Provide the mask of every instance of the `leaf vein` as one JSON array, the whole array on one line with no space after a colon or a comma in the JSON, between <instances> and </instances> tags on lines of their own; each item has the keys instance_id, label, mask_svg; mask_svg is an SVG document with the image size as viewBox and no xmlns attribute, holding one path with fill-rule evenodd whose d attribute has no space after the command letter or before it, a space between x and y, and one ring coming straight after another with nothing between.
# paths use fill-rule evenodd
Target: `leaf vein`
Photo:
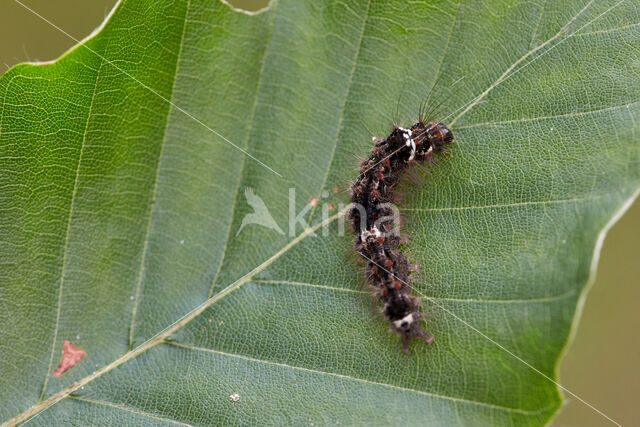
<instances>
[{"instance_id":1,"label":"leaf vein","mask_svg":"<svg viewBox=\"0 0 640 427\"><path fill-rule=\"evenodd\" d=\"M629 108L638 104L640 104L640 100L625 104L615 105L599 109L575 112L555 115L524 118L511 120L476 123L455 127L455 129L462 129L487 126L494 126L506 124L527 122L560 118L576 117L599 113L624 108Z\"/></svg>"},{"instance_id":2,"label":"leaf vein","mask_svg":"<svg viewBox=\"0 0 640 427\"><path fill-rule=\"evenodd\" d=\"M422 296L422 300L446 301L457 302L480 303L496 303L500 304L523 303L550 302L567 298L577 293L574 290L561 294L542 297L515 299L487 299L465 298ZM311 283L305 282L282 280L251 279L252 283L264 284L285 285L315 288L343 292L369 295L369 292L365 291L351 289Z\"/></svg>"},{"instance_id":3,"label":"leaf vein","mask_svg":"<svg viewBox=\"0 0 640 427\"><path fill-rule=\"evenodd\" d=\"M83 137L78 158L78 162L76 167L74 184L71 197L63 250L63 254L58 293L58 299L55 325L48 369L43 384L40 396L40 401L42 401L45 395L52 368L54 355L56 351L57 338L59 329L59 323L62 306L64 280L66 272L69 242L75 202L79 184L80 170L85 149L94 102L97 94L98 81L105 61L101 57L100 66L96 74L92 96L87 115Z\"/></svg>"},{"instance_id":4,"label":"leaf vein","mask_svg":"<svg viewBox=\"0 0 640 427\"><path fill-rule=\"evenodd\" d=\"M238 177L232 203L229 222L227 228L226 236L216 271L213 278L208 295L209 299L213 294L214 288L220 274L227 250L230 239L232 226L240 188L246 163L246 156L242 156L240 168L238 172ZM247 151L254 127L255 116L259 102L259 97L263 80L266 61L270 48L274 32L277 1L273 1L274 5L272 10L270 11L273 15L271 25L269 38L266 43L257 85L256 93L249 123L251 123L245 143L244 150Z\"/></svg>"},{"instance_id":5,"label":"leaf vein","mask_svg":"<svg viewBox=\"0 0 640 427\"><path fill-rule=\"evenodd\" d=\"M333 162L339 139L342 132L342 125L344 118L346 108L353 82L353 77L357 68L361 49L369 17L369 11L372 0L368 0L362 21L362 29L361 29L358 42L355 48L354 58L347 85L345 92L345 96L341 107L340 114L336 128L336 134L331 149L329 159L322 183L320 187L319 192L325 187ZM307 224L307 228L311 223L318 203L312 207Z\"/></svg>"},{"instance_id":6,"label":"leaf vein","mask_svg":"<svg viewBox=\"0 0 640 427\"><path fill-rule=\"evenodd\" d=\"M281 363L232 353L223 352L218 350L206 348L180 343L173 341L165 341L164 344L189 350L212 353L228 357L240 359L252 362L275 366L317 374L335 377L347 380L383 387L445 400L453 401L459 403L475 405L506 412L517 413L527 415L536 415L549 410L549 407L542 408L537 410L528 410L503 406L456 397L388 384L342 374L324 371Z\"/></svg>"},{"instance_id":7,"label":"leaf vein","mask_svg":"<svg viewBox=\"0 0 640 427\"><path fill-rule=\"evenodd\" d=\"M584 8L582 9L565 24L560 30L560 31L540 45L533 49L531 49L517 60L502 73L499 78L488 87L479 95L470 102L463 111L459 114L451 121L450 126L452 126L463 116L476 105L491 91L507 78L509 74L513 70L522 62L530 56L550 43L562 35L571 24L585 11L586 11L595 0L590 0Z\"/></svg>"},{"instance_id":8,"label":"leaf vein","mask_svg":"<svg viewBox=\"0 0 640 427\"><path fill-rule=\"evenodd\" d=\"M137 414L146 417L178 425L185 426L191 426L191 424L184 423L176 420L164 417L159 416L126 406L106 401L96 400L84 398L78 396L70 395L69 397L75 400L92 404L106 406L114 408L120 410Z\"/></svg>"},{"instance_id":9,"label":"leaf vein","mask_svg":"<svg viewBox=\"0 0 640 427\"><path fill-rule=\"evenodd\" d=\"M439 208L404 208L400 211L431 212L461 211L462 210L488 209L495 208L505 208L535 205L548 205L555 204L574 203L586 201L591 201L610 196L609 194L605 195L600 195L589 197L584 197L539 201L532 201L518 202L503 204L482 205L474 206L447 207Z\"/></svg>"},{"instance_id":10,"label":"leaf vein","mask_svg":"<svg viewBox=\"0 0 640 427\"><path fill-rule=\"evenodd\" d=\"M149 209L149 216L147 222L145 234L145 239L142 252L136 289L129 331L128 348L132 350L134 336L136 315L139 304L143 280L146 269L146 262L152 223L156 205L156 199L164 149L167 138L167 134L170 122L174 109L172 108L179 67L179 62L185 38L185 33L191 0L188 0L185 9L185 14L183 22L183 28L175 66L174 79L172 87L172 93L168 101L170 109L165 125L164 133L159 151L156 171Z\"/></svg>"}]
</instances>

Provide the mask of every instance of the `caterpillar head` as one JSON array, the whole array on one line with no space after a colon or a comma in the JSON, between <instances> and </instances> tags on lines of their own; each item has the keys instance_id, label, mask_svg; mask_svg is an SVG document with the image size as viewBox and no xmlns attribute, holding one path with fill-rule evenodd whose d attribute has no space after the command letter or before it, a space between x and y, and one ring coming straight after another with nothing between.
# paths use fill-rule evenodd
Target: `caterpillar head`
<instances>
[{"instance_id":1,"label":"caterpillar head","mask_svg":"<svg viewBox=\"0 0 640 427\"><path fill-rule=\"evenodd\" d=\"M433 122L426 124L422 122L418 122L411 127L411 129L418 148L418 155L426 155L433 151L438 152L444 152L444 147L455 140L452 132L445 124L438 122Z\"/></svg>"},{"instance_id":2,"label":"caterpillar head","mask_svg":"<svg viewBox=\"0 0 640 427\"><path fill-rule=\"evenodd\" d=\"M442 123L434 123L429 124L426 128L426 138L430 144L436 152L441 152L446 145L453 142L454 138L453 134L449 128Z\"/></svg>"}]
</instances>

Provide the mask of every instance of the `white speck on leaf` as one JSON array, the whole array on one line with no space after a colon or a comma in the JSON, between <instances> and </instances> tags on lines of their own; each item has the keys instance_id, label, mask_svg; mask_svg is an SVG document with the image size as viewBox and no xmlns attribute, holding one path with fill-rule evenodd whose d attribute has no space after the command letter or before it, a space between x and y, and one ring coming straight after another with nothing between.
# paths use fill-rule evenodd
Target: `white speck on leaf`
<instances>
[{"instance_id":1,"label":"white speck on leaf","mask_svg":"<svg viewBox=\"0 0 640 427\"><path fill-rule=\"evenodd\" d=\"M230 400L234 402L236 402L240 400L240 395L236 393L235 393L231 395L230 396Z\"/></svg>"}]
</instances>

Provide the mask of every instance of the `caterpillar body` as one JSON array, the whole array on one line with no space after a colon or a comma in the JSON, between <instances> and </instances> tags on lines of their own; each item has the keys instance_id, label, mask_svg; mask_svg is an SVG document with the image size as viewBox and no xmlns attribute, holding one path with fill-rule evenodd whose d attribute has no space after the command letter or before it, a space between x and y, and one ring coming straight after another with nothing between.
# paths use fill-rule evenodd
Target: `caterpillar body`
<instances>
[{"instance_id":1,"label":"caterpillar body","mask_svg":"<svg viewBox=\"0 0 640 427\"><path fill-rule=\"evenodd\" d=\"M354 247L366 261L365 273L370 282L370 287L373 293L383 304L383 313L391 322L391 330L399 334L402 342L404 354L408 354L409 343L414 339L424 339L430 346L434 338L421 327L420 322L424 316L419 312L420 300L412 295L410 272L416 270L417 266L409 264L407 258L398 248L401 241L392 209L395 188L399 181L403 171L411 164L425 161L437 153L446 153L445 146L453 141L453 134L444 124L437 122L425 123L419 120L408 129L396 126L388 137L382 140L376 140L371 155L361 162L361 175L351 184L351 195L352 207L349 212L349 217L356 235Z\"/></svg>"}]
</instances>

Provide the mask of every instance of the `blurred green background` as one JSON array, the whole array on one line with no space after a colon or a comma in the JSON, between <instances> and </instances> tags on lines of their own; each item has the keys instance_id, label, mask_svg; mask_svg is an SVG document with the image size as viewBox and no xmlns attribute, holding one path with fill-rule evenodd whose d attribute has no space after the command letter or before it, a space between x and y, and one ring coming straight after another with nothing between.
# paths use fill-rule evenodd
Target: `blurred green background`
<instances>
[{"instance_id":1,"label":"blurred green background","mask_svg":"<svg viewBox=\"0 0 640 427\"><path fill-rule=\"evenodd\" d=\"M593 286L583 309L581 322L560 366L560 384L625 426L640 426L640 341L635 335L640 329L640 286L640 202L638 201L612 229L606 239L601 255L597 279ZM53 60L76 43L72 39L13 0L0 0L0 73L20 62ZM116 0L20 0L25 4L76 39L82 39L92 32L104 19ZM565 406L553 422L553 426L590 426L611 425L607 420L579 401L567 396ZM265 6L267 0L233 0L234 5L251 11ZM528 355L519 355L526 360Z\"/></svg>"}]
</instances>

